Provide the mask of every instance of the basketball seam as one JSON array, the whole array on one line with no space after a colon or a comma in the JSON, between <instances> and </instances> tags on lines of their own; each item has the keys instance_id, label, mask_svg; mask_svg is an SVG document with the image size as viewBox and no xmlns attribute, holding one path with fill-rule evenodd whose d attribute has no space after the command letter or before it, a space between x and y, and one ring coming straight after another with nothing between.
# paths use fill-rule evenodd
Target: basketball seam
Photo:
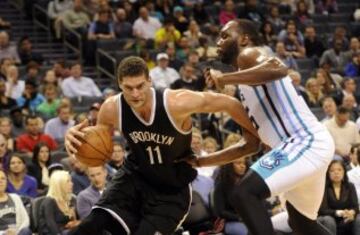
<instances>
[{"instance_id":1,"label":"basketball seam","mask_svg":"<svg viewBox=\"0 0 360 235\"><path fill-rule=\"evenodd\" d=\"M100 137L102 137L100 139L106 149L107 152L109 152L107 148L107 146L103 140L102 136L100 135L99 134L95 128L94 127L94 132Z\"/></svg>"}]
</instances>

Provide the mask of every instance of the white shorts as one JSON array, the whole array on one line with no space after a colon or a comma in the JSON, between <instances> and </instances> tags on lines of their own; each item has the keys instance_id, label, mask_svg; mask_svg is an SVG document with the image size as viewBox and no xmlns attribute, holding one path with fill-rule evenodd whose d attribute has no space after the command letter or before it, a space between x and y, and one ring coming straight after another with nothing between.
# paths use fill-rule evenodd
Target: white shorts
<instances>
[{"instance_id":1,"label":"white shorts","mask_svg":"<svg viewBox=\"0 0 360 235\"><path fill-rule=\"evenodd\" d=\"M263 178L270 190L271 196L275 196L284 192L284 197L302 214L312 220L316 220L318 211L322 201L325 188L326 171L333 157L335 149L333 140L328 131L324 131L310 135L302 139L289 139L273 149L258 160L251 168L259 174Z\"/></svg>"}]
</instances>

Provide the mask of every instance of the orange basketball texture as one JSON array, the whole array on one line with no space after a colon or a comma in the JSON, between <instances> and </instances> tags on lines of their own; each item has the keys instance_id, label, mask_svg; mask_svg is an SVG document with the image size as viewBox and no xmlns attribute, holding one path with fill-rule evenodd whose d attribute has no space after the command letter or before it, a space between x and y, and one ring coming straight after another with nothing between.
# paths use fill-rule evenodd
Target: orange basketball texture
<instances>
[{"instance_id":1,"label":"orange basketball texture","mask_svg":"<svg viewBox=\"0 0 360 235\"><path fill-rule=\"evenodd\" d=\"M86 165L91 167L103 165L110 158L113 151L113 145L112 138L109 131L106 127L98 126L92 126L82 129L85 133L84 137L80 139L83 143L77 149L76 158L82 163Z\"/></svg>"}]
</instances>

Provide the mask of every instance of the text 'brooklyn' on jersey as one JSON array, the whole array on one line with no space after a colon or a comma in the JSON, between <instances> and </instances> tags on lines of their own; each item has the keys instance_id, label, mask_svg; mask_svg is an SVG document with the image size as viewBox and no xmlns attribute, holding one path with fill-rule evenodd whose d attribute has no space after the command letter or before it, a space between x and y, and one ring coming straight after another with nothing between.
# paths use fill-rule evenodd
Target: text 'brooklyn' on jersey
<instances>
[{"instance_id":1,"label":"text 'brooklyn' on jersey","mask_svg":"<svg viewBox=\"0 0 360 235\"><path fill-rule=\"evenodd\" d=\"M129 145L131 152L126 161L126 165L135 167L140 174L150 183L172 187L183 187L190 183L196 176L196 171L188 164L184 162L180 163L174 163L174 161L188 156L191 152L191 130L185 131L178 129L168 111L166 99L169 90L161 91L156 91L152 88L153 103L150 118L147 122L129 106L123 96L119 93L119 128L126 139Z\"/></svg>"}]
</instances>

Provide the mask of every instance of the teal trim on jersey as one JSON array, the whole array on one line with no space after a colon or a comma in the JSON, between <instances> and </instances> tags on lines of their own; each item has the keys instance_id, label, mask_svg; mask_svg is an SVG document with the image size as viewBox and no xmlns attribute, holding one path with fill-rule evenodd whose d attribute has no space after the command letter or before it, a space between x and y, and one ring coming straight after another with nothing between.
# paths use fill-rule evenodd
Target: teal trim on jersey
<instances>
[{"instance_id":1,"label":"teal trim on jersey","mask_svg":"<svg viewBox=\"0 0 360 235\"><path fill-rule=\"evenodd\" d=\"M270 121L272 126L277 134L278 136L281 141L283 140L283 138L279 132L278 129L275 124L271 117L271 116L266 108L266 107L262 100L261 99L260 95L256 87L253 88L258 99L260 104L263 109L265 113L265 114Z\"/></svg>"},{"instance_id":2,"label":"teal trim on jersey","mask_svg":"<svg viewBox=\"0 0 360 235\"><path fill-rule=\"evenodd\" d=\"M282 148L286 145L292 145L291 152L295 149L295 147L303 143L284 143L279 146L263 156L255 164L250 167L255 171L264 179L266 179L276 172L285 167L290 165L304 154L306 150L310 149L311 146L314 141L314 137L313 133L311 133L306 125L299 115L288 93L282 80L280 80L280 83L288 102L290 105L293 112L303 128L310 138L308 142L291 161L288 160L288 156L290 153L285 152ZM307 137L303 138L306 139Z\"/></svg>"}]
</instances>

